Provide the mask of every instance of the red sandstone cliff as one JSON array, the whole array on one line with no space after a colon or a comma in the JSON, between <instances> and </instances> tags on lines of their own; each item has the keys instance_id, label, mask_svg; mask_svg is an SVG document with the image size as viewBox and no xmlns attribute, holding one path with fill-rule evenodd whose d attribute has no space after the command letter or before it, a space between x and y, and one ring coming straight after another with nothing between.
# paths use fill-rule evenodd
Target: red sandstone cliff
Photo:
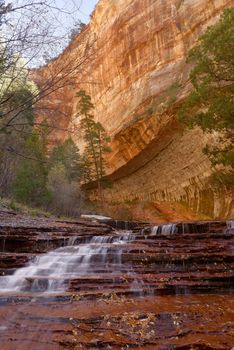
<instances>
[{"instance_id":1,"label":"red sandstone cliff","mask_svg":"<svg viewBox=\"0 0 234 350\"><path fill-rule=\"evenodd\" d=\"M73 130L77 122L75 117L77 104L75 93L82 87L91 95L95 108L95 118L103 124L112 138L112 152L109 157L109 173L113 182L113 188L106 190L105 194L108 201L128 202L133 200L161 203L180 203L196 213L201 213L213 217L228 217L233 216L231 194L225 188L212 185L209 179L211 172L210 163L201 151L208 139L200 130L182 131L175 120L176 108L190 88L188 77L190 67L184 62L187 53L207 26L213 24L218 18L223 9L234 5L234 0L100 0L92 16L91 22L81 34L73 40L64 53L46 67L34 72L34 77L40 86L46 81L52 80L56 77L59 90L45 97L39 105L38 115L47 117L56 128L52 134L52 140L66 137L65 129ZM81 135L76 132L72 134L75 141L80 145Z\"/></svg>"}]
</instances>

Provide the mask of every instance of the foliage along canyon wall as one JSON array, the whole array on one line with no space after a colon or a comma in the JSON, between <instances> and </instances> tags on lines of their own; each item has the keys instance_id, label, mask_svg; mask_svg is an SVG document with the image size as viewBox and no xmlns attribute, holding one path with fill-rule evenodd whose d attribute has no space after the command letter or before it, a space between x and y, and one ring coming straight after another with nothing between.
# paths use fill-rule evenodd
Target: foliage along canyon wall
<instances>
[{"instance_id":1,"label":"foliage along canyon wall","mask_svg":"<svg viewBox=\"0 0 234 350\"><path fill-rule=\"evenodd\" d=\"M186 131L175 120L176 110L190 89L188 77L190 68L185 62L187 53L207 27L217 21L223 9L234 5L234 0L99 0L89 25L73 40L65 51L55 60L33 73L35 81L40 85L45 78L52 77L60 67L73 66L69 74L73 84L61 86L59 90L42 100L42 105L51 105L50 122L56 124L57 128L51 133L51 141L66 137L66 129L72 130L73 139L82 147L81 135L76 117L77 103L76 92L82 87L91 95L95 108L95 118L103 124L112 139L111 145L112 151L108 158L108 173L113 186L105 191L105 197L109 203L114 202L148 201L162 203L180 203L199 216L205 215L214 218L227 218L233 215L232 197L230 191L223 186L215 184L210 180L211 170L210 162L202 152L203 146L208 142L213 142L215 137L205 135L198 129ZM47 112L41 108L38 113L39 117L48 116ZM95 195L94 185L90 184L89 191L91 197ZM64 75L63 68L58 74Z\"/></svg>"}]
</instances>

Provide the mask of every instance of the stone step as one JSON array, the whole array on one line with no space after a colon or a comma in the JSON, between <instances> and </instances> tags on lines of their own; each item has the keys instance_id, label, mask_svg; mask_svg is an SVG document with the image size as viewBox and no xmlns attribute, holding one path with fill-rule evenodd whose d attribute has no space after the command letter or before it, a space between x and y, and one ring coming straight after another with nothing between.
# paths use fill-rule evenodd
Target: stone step
<instances>
[{"instance_id":1,"label":"stone step","mask_svg":"<svg viewBox=\"0 0 234 350\"><path fill-rule=\"evenodd\" d=\"M214 246L226 246L232 244L229 242L234 242L234 234L228 233L210 233L206 234L194 234L188 235L184 234L178 235L138 235L130 242L121 241L123 245L130 244L138 246L162 247L170 247L173 249L179 247L182 249L188 246L189 240L193 239L193 247L208 249L213 249ZM7 235L0 234L0 252L6 252L43 253L71 244L86 244L92 239L85 236L63 236L56 235L43 237L33 236ZM118 235L114 236L110 236L110 243L118 239Z\"/></svg>"},{"instance_id":2,"label":"stone step","mask_svg":"<svg viewBox=\"0 0 234 350\"><path fill-rule=\"evenodd\" d=\"M140 224L134 228L135 236L131 241L118 244L105 244L105 237L92 247L101 248L108 254L94 254L89 265L82 264L82 268L88 268L85 275L78 275L80 266L73 263L69 266L71 272L48 277L53 269L43 268L37 271L37 276L26 276L24 290L0 291L0 334L0 349L9 350L19 350L98 349L115 350L140 348L149 350L178 348L183 350L188 349L210 350L219 349L232 349L233 343L231 336L234 304L230 294L233 293L234 264L233 253L233 234L224 222L202 223L178 223L177 234L152 234L152 227L143 228ZM18 268L27 264L49 250L71 243L79 246L90 241L93 236L109 236L111 243L119 234L103 224L96 229L97 223L71 223L67 221L50 222L45 220L43 224L30 219L28 223L17 219L18 228L5 221L0 221L0 250L5 251L0 254L0 273L4 274L0 279L0 286L7 280L2 277L10 275ZM44 292L48 286L48 282L67 284L67 291L58 288L55 292ZM65 255L53 255L59 257L56 267L69 263L62 259L78 249L69 247ZM37 288L30 290L34 281Z\"/></svg>"},{"instance_id":3,"label":"stone step","mask_svg":"<svg viewBox=\"0 0 234 350\"><path fill-rule=\"evenodd\" d=\"M157 291L164 291L174 293L176 292L178 288L183 290L187 289L191 293L197 290L202 290L206 288L210 292L212 289L214 292L220 288L229 292L234 291L234 273L229 271L224 272L218 272L204 273L194 272L193 274L189 273L169 274L140 274L136 273L128 274L109 274L81 276L74 274L63 274L63 276L55 275L50 276L38 275L21 277L20 281L22 284L19 290L26 291L46 291L52 282L54 287L58 285L58 294L60 285L63 292L63 286L67 286L68 290L73 291L105 290L108 289L118 293L122 290L128 292L136 290L145 294L150 293L154 293ZM0 284L4 286L5 277L0 277Z\"/></svg>"}]
</instances>

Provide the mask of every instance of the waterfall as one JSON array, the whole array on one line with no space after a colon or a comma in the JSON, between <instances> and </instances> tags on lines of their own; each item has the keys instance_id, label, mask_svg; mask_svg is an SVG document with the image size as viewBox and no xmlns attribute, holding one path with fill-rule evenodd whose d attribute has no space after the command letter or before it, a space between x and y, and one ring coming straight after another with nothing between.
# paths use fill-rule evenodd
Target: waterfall
<instances>
[{"instance_id":1,"label":"waterfall","mask_svg":"<svg viewBox=\"0 0 234 350\"><path fill-rule=\"evenodd\" d=\"M155 225L157 226L153 226L151 229L151 235L153 236L157 235L158 230L159 226Z\"/></svg>"},{"instance_id":2,"label":"waterfall","mask_svg":"<svg viewBox=\"0 0 234 350\"><path fill-rule=\"evenodd\" d=\"M232 307L230 295L233 291L232 283L233 273L230 263L233 256L233 221L223 222L206 222L196 222L159 224L152 227L148 225L143 229L139 228L132 231L116 231L97 225L88 226L79 230L76 226L58 231L52 226L48 232L39 226L38 230L32 228L24 233L17 250L16 243L23 229L18 232L14 230L3 235L0 250L5 250L2 254L0 284L0 350L38 350L79 349L144 348L148 346L164 348L179 346L195 346L194 329L197 329L198 319L201 324L208 325L198 337L205 335L209 346L211 337L207 329L216 332L211 346L216 347L217 335L220 335L220 323L225 336L220 339L219 348L230 338L230 327L226 329L224 325L233 321L230 311ZM29 262L21 268L17 268L30 258ZM52 251L43 253L46 246ZM191 334L190 344L187 335ZM183 332L185 325L188 332ZM25 242L25 250L22 243Z\"/></svg>"},{"instance_id":3,"label":"waterfall","mask_svg":"<svg viewBox=\"0 0 234 350\"><path fill-rule=\"evenodd\" d=\"M234 220L229 220L225 223L227 224L227 228L230 229L234 229Z\"/></svg>"},{"instance_id":4,"label":"waterfall","mask_svg":"<svg viewBox=\"0 0 234 350\"><path fill-rule=\"evenodd\" d=\"M228 220L227 222L226 220L226 224L227 226L225 232L226 233L234 233L234 220Z\"/></svg>"},{"instance_id":5,"label":"waterfall","mask_svg":"<svg viewBox=\"0 0 234 350\"><path fill-rule=\"evenodd\" d=\"M162 225L157 225L152 227L151 230L151 234L152 236L160 234L163 235L165 235L177 233L177 224L164 224Z\"/></svg>"},{"instance_id":6,"label":"waterfall","mask_svg":"<svg viewBox=\"0 0 234 350\"><path fill-rule=\"evenodd\" d=\"M131 242L135 237L129 230L114 236L93 236L88 243L75 245L77 237L73 237L68 240L68 245L42 255L37 257L25 267L18 269L13 275L0 277L1 291L18 292L23 292L27 291L36 292L49 292L66 291L69 287L69 280L85 276L94 275L96 271L104 271L107 267L112 273L121 272L122 256L122 250L120 246Z\"/></svg>"}]
</instances>

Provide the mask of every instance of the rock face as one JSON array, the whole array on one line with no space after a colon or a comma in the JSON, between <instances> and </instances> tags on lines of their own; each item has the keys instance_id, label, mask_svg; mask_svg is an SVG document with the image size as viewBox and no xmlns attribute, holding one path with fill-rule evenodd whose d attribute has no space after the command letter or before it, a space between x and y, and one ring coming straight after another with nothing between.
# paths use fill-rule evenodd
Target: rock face
<instances>
[{"instance_id":1,"label":"rock face","mask_svg":"<svg viewBox=\"0 0 234 350\"><path fill-rule=\"evenodd\" d=\"M72 222L50 219L39 219L8 214L1 215L0 232L0 349L5 350L28 349L26 350L107 349L117 350L126 349L141 349L147 350L172 349L229 350L233 345L233 287L233 222L196 222L158 225L152 227L148 224L143 230L136 226L133 231L116 231L104 224L78 221ZM66 287L52 290L47 287L63 281ZM46 265L41 263L49 253L50 258ZM13 277L15 284L10 283ZM18 272L12 276L16 268Z\"/></svg>"},{"instance_id":2,"label":"rock face","mask_svg":"<svg viewBox=\"0 0 234 350\"><path fill-rule=\"evenodd\" d=\"M53 81L52 76L66 76L65 80L59 80L60 89L40 102L42 106L51 105L50 120L57 127L52 134L52 141L66 137L66 128L73 131L72 135L77 144L81 145L78 121L76 117L77 106L76 91L82 87L91 95L95 108L95 118L102 123L112 138L112 152L108 157L108 173L113 181L113 188L106 190L105 195L108 201L130 201L134 200L179 203L189 207L195 213L200 213L216 218L233 216L231 193L223 187L218 187L210 182L211 169L209 161L201 151L206 142L212 142L212 137L205 135L199 130L183 131L175 120L175 116L178 106L190 89L188 78L190 68L185 62L186 55L205 28L217 21L223 9L234 5L233 0L148 0L143 2L139 0L99 0L90 23L81 34L74 39L62 55L45 67L33 73L34 79L41 85L46 79ZM48 110L40 110L39 117L48 116ZM63 84L70 77L72 85Z\"/></svg>"}]
</instances>

